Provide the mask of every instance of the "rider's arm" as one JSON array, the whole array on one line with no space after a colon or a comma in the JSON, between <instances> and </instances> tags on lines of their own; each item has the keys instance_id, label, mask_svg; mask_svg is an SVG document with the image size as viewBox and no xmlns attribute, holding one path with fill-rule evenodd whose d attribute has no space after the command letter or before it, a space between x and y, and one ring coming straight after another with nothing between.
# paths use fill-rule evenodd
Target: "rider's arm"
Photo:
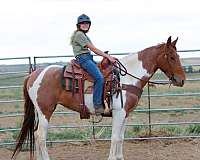
<instances>
[{"instance_id":1,"label":"rider's arm","mask_svg":"<svg viewBox=\"0 0 200 160\"><path fill-rule=\"evenodd\" d=\"M97 48L91 43L87 43L86 47L88 48L95 53L100 56L105 57L111 61L112 63L116 62L116 58L113 57L108 55L109 54L107 54L103 52Z\"/></svg>"}]
</instances>

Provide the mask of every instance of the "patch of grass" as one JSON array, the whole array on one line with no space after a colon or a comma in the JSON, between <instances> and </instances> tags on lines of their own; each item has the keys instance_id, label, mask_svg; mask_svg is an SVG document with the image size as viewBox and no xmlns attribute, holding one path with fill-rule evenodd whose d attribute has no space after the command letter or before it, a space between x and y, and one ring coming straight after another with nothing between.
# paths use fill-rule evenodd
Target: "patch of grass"
<instances>
[{"instance_id":1,"label":"patch of grass","mask_svg":"<svg viewBox=\"0 0 200 160\"><path fill-rule=\"evenodd\" d=\"M21 106L22 105L16 104L14 105L15 109L19 109Z\"/></svg>"},{"instance_id":2,"label":"patch of grass","mask_svg":"<svg viewBox=\"0 0 200 160\"><path fill-rule=\"evenodd\" d=\"M17 139L19 135L20 131L13 131L12 133L12 137L14 140L18 140ZM21 130L22 125L22 121L21 120L17 120L16 123L16 128L20 128Z\"/></svg>"},{"instance_id":3,"label":"patch of grass","mask_svg":"<svg viewBox=\"0 0 200 160\"><path fill-rule=\"evenodd\" d=\"M147 126L132 126L127 128L125 133L125 137L132 137L141 136L145 133L147 132L148 128Z\"/></svg>"},{"instance_id":4,"label":"patch of grass","mask_svg":"<svg viewBox=\"0 0 200 160\"><path fill-rule=\"evenodd\" d=\"M9 85L7 86L16 85L22 85L24 80L26 76L27 75L22 75L18 74L20 75L14 74L16 75L1 75L0 80L0 86L5 86Z\"/></svg>"},{"instance_id":5,"label":"patch of grass","mask_svg":"<svg viewBox=\"0 0 200 160\"><path fill-rule=\"evenodd\" d=\"M180 128L182 127L174 126L161 126L159 129L159 131L164 132L168 135L178 135L182 133L184 131Z\"/></svg>"},{"instance_id":6,"label":"patch of grass","mask_svg":"<svg viewBox=\"0 0 200 160\"><path fill-rule=\"evenodd\" d=\"M98 138L110 138L111 137L112 129L109 127L97 127L99 128L95 128L95 137Z\"/></svg>"},{"instance_id":7,"label":"patch of grass","mask_svg":"<svg viewBox=\"0 0 200 160\"><path fill-rule=\"evenodd\" d=\"M91 131L88 129L83 130L79 129L67 129L61 132L49 132L48 135L48 140L52 141L55 140L70 139L86 139L90 138Z\"/></svg>"},{"instance_id":8,"label":"patch of grass","mask_svg":"<svg viewBox=\"0 0 200 160\"><path fill-rule=\"evenodd\" d=\"M14 140L18 140L17 139L19 135L20 131L13 131L12 133L12 137Z\"/></svg>"},{"instance_id":9,"label":"patch of grass","mask_svg":"<svg viewBox=\"0 0 200 160\"><path fill-rule=\"evenodd\" d=\"M8 100L13 99L22 99L23 97L23 95L22 88L14 88L10 89L1 89L0 95L0 99Z\"/></svg>"},{"instance_id":10,"label":"patch of grass","mask_svg":"<svg viewBox=\"0 0 200 160\"><path fill-rule=\"evenodd\" d=\"M199 124L195 124L193 125L189 125L186 129L186 133L194 135L200 135L200 125Z\"/></svg>"}]
</instances>

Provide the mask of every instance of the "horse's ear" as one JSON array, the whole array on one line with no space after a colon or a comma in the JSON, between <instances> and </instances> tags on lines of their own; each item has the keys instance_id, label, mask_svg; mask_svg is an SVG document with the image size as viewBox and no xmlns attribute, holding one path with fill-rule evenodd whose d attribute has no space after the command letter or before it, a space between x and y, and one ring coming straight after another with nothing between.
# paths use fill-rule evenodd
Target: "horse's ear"
<instances>
[{"instance_id":1,"label":"horse's ear","mask_svg":"<svg viewBox=\"0 0 200 160\"><path fill-rule=\"evenodd\" d=\"M170 36L167 41L167 46L170 46L171 44L171 36Z\"/></svg>"},{"instance_id":2,"label":"horse's ear","mask_svg":"<svg viewBox=\"0 0 200 160\"><path fill-rule=\"evenodd\" d=\"M172 42L172 46L174 46L175 48L178 38L177 36L177 39Z\"/></svg>"}]
</instances>

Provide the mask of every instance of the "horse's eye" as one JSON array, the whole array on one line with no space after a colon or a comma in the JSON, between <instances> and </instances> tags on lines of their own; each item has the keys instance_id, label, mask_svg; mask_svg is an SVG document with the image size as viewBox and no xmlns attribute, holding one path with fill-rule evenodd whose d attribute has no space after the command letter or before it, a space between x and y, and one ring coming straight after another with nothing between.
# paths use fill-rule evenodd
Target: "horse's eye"
<instances>
[{"instance_id":1,"label":"horse's eye","mask_svg":"<svg viewBox=\"0 0 200 160\"><path fill-rule=\"evenodd\" d=\"M170 57L171 60L174 61L175 61L175 58L174 57Z\"/></svg>"}]
</instances>

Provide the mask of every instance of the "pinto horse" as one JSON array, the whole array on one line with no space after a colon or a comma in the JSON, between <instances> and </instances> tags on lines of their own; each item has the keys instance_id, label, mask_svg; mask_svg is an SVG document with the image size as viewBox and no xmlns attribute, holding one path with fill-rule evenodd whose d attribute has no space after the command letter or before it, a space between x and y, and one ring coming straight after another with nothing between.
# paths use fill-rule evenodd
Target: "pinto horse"
<instances>
[{"instance_id":1,"label":"pinto horse","mask_svg":"<svg viewBox=\"0 0 200 160\"><path fill-rule=\"evenodd\" d=\"M62 73L63 71L63 66L55 65L51 65L42 70L40 69L34 71L24 80L24 94L25 102L24 107L25 111L23 124L12 158L16 158L16 155L21 151L23 144L27 139L30 144L30 160L34 157L38 160L49 160L49 157L46 145L47 130L50 119L55 109L57 104L61 104L66 107L74 111L80 112L81 111L79 95L77 93L73 94L64 90L61 84ZM120 59L120 61L128 71L129 75L119 77L121 84L133 85L142 90L149 80L158 69L164 72L174 86L182 87L184 84L185 74L176 50L176 43L178 39L171 41L171 37L169 37L166 43L159 44L145 49L137 53L132 53ZM129 90L122 90L123 101L125 102L123 107L121 107L121 101L120 96L113 96L112 125L111 147L110 149L109 160L123 160L123 144L126 121L129 113L135 109L139 100L139 96ZM85 96L87 106L92 106L92 93ZM138 77L138 79L133 78L131 75ZM89 108L92 114L93 107ZM36 156L34 153L34 149L36 149Z\"/></svg>"}]
</instances>

